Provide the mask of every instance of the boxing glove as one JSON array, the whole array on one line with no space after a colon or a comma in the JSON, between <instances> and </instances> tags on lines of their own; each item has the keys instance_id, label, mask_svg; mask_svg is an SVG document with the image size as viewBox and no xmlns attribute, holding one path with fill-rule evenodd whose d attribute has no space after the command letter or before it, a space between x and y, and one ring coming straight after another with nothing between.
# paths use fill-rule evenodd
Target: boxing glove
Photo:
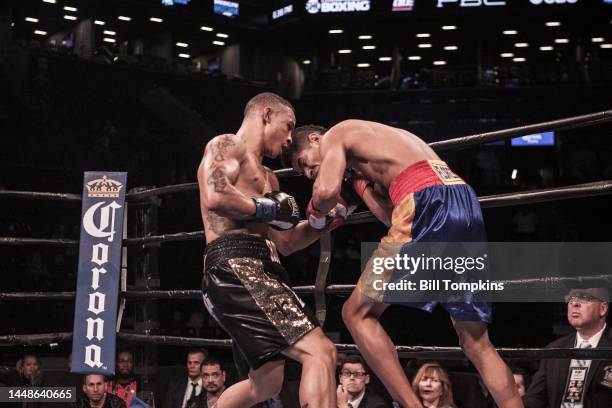
<instances>
[{"instance_id":1,"label":"boxing glove","mask_svg":"<svg viewBox=\"0 0 612 408\"><path fill-rule=\"evenodd\" d=\"M374 183L370 180L364 177L360 174L354 171L350 171L344 181L351 184L356 194L363 200L363 196L365 191L368 186L372 186L373 188Z\"/></svg>"},{"instance_id":2,"label":"boxing glove","mask_svg":"<svg viewBox=\"0 0 612 408\"><path fill-rule=\"evenodd\" d=\"M313 228L323 232L329 231L336 228L344 223L346 219L355 209L356 205L352 206L347 203L342 196L339 196L335 207L326 214L321 212L314 208L312 201L310 201L306 211L306 215L308 219L309 225Z\"/></svg>"},{"instance_id":3,"label":"boxing glove","mask_svg":"<svg viewBox=\"0 0 612 408\"><path fill-rule=\"evenodd\" d=\"M256 211L252 219L262 222L267 223L277 230L289 230L296 226L299 221L299 208L294 197L285 193L277 191L265 193L264 197L256 197L252 198L256 206Z\"/></svg>"}]
</instances>

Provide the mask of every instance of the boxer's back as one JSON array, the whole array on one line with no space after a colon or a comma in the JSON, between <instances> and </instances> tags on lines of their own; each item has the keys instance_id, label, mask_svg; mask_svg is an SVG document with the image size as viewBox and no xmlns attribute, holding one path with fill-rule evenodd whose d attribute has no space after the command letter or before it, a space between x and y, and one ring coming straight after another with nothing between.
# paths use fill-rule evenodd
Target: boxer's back
<instances>
[{"instance_id":1,"label":"boxer's back","mask_svg":"<svg viewBox=\"0 0 612 408\"><path fill-rule=\"evenodd\" d=\"M329 136L341 138L346 151L347 161L347 167L351 167L361 172L371 180L387 188L399 173L412 164L421 160L439 160L439 156L421 139L407 131L378 123L360 120L346 120L332 127L328 132Z\"/></svg>"}]
</instances>

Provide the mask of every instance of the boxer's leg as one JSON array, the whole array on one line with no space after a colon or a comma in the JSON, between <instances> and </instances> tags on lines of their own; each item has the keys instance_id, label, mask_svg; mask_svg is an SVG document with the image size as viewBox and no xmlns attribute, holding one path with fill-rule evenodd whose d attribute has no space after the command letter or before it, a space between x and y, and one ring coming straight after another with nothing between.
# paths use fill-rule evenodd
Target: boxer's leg
<instances>
[{"instance_id":1,"label":"boxer's leg","mask_svg":"<svg viewBox=\"0 0 612 408\"><path fill-rule=\"evenodd\" d=\"M249 373L249 378L233 385L223 392L217 401L216 408L241 408L250 407L256 404L267 400L279 394L281 390L283 382L284 366L284 361L271 361L254 370Z\"/></svg>"},{"instance_id":2,"label":"boxer's leg","mask_svg":"<svg viewBox=\"0 0 612 408\"><path fill-rule=\"evenodd\" d=\"M511 371L496 351L489 339L486 323L478 321L456 321L452 319L460 344L466 355L477 369L487 388L500 408L522 408L523 404L516 387Z\"/></svg>"},{"instance_id":3,"label":"boxer's leg","mask_svg":"<svg viewBox=\"0 0 612 408\"><path fill-rule=\"evenodd\" d=\"M379 318L388 305L380 303L368 303L363 301L360 291L357 287L345 303L342 310L342 317L362 355L370 367L383 383L393 399L401 404L405 408L422 407L411 386L401 366L395 346L380 323Z\"/></svg>"},{"instance_id":4,"label":"boxer's leg","mask_svg":"<svg viewBox=\"0 0 612 408\"><path fill-rule=\"evenodd\" d=\"M335 385L336 355L336 350L334 345L325 335L321 329L317 327L299 340L291 347L285 350L283 354L301 363L302 365L302 372L300 384L300 406L303 407L315 408L336 407L336 389Z\"/></svg>"}]
</instances>

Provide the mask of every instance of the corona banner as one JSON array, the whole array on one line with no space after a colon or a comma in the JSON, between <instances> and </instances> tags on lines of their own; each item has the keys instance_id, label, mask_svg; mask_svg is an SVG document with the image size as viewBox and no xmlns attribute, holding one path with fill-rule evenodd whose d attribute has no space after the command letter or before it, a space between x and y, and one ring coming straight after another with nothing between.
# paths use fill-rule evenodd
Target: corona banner
<instances>
[{"instance_id":1,"label":"corona banner","mask_svg":"<svg viewBox=\"0 0 612 408\"><path fill-rule=\"evenodd\" d=\"M75 306L72 353L72 373L97 373L107 375L114 375L115 365L116 326L121 257L123 224L125 205L125 187L128 173L118 172L86 172L84 176L77 286Z\"/></svg>"}]
</instances>

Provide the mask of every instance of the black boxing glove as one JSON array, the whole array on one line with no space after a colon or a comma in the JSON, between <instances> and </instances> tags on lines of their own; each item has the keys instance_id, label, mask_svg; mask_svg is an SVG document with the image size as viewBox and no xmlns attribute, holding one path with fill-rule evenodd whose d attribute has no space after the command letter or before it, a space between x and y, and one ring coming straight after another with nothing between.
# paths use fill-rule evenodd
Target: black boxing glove
<instances>
[{"instance_id":1,"label":"black boxing glove","mask_svg":"<svg viewBox=\"0 0 612 408\"><path fill-rule=\"evenodd\" d=\"M252 198L256 206L256 211L253 217L254 220L270 224L274 228L278 230L288 230L294 228L299 221L300 216L299 212L299 208L294 197L288 194L277 191L265 193L264 197L256 197Z\"/></svg>"}]
</instances>

